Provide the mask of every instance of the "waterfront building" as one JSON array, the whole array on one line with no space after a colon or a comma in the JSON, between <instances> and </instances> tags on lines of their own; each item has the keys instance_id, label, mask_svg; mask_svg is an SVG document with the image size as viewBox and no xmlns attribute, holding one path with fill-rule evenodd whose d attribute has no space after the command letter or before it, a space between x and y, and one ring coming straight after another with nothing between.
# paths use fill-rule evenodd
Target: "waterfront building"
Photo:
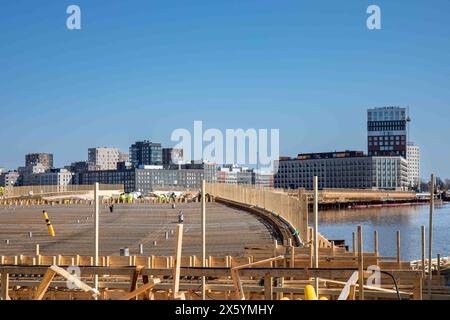
<instances>
[{"instance_id":1,"label":"waterfront building","mask_svg":"<svg viewBox=\"0 0 450 320\"><path fill-rule=\"evenodd\" d=\"M143 165L163 165L162 152L162 148L160 143L153 143L149 141L139 141L135 143L130 147L130 160L132 164L136 167Z\"/></svg>"},{"instance_id":2,"label":"waterfront building","mask_svg":"<svg viewBox=\"0 0 450 320\"><path fill-rule=\"evenodd\" d=\"M53 154L45 153L34 153L30 154L25 155L25 166L27 167L34 166L40 164L47 169L49 169L53 168Z\"/></svg>"},{"instance_id":3,"label":"waterfront building","mask_svg":"<svg viewBox=\"0 0 450 320\"><path fill-rule=\"evenodd\" d=\"M291 189L305 188L310 190L313 189L313 176L319 176L319 189L376 189L405 190L407 187L407 163L405 159L401 157L371 157L367 156L361 151L344 151L342 152L316 153L300 154L295 158L281 157L278 162L278 172L276 172L274 182L276 188Z\"/></svg>"},{"instance_id":4,"label":"waterfront building","mask_svg":"<svg viewBox=\"0 0 450 320\"><path fill-rule=\"evenodd\" d=\"M179 164L183 159L183 149L169 148L164 148L163 147L162 152L163 165L168 166L168 165Z\"/></svg>"},{"instance_id":5,"label":"waterfront building","mask_svg":"<svg viewBox=\"0 0 450 320\"><path fill-rule=\"evenodd\" d=\"M407 114L407 109L399 107L384 107L380 108L369 109L367 113L368 142L368 156L401 156L406 158L407 154L407 140L408 134L407 125L410 120Z\"/></svg>"},{"instance_id":6,"label":"waterfront building","mask_svg":"<svg viewBox=\"0 0 450 320\"><path fill-rule=\"evenodd\" d=\"M420 147L417 145L413 143L408 143L407 146L407 155L406 159L408 163L408 183L409 187L414 189L419 187L420 185Z\"/></svg>"},{"instance_id":7,"label":"waterfront building","mask_svg":"<svg viewBox=\"0 0 450 320\"><path fill-rule=\"evenodd\" d=\"M409 183L408 182L408 163L406 159L402 157L392 157L386 156L384 157L372 157L373 167L372 165L373 179L373 188L376 189L399 190L408 190Z\"/></svg>"},{"instance_id":8,"label":"waterfront building","mask_svg":"<svg viewBox=\"0 0 450 320\"><path fill-rule=\"evenodd\" d=\"M6 173L6 169L4 167L0 167L0 174L4 173L5 171Z\"/></svg>"},{"instance_id":9,"label":"waterfront building","mask_svg":"<svg viewBox=\"0 0 450 320\"><path fill-rule=\"evenodd\" d=\"M8 171L0 174L0 187L12 187L17 186L19 185L19 181L20 175L17 171Z\"/></svg>"},{"instance_id":10,"label":"waterfront building","mask_svg":"<svg viewBox=\"0 0 450 320\"><path fill-rule=\"evenodd\" d=\"M291 158L281 157L278 163L278 171L275 175L275 188L296 189L300 188L313 189L313 176L319 176L319 189L330 188L339 188L368 189L372 188L372 163L371 158L365 156L362 151L345 151L343 152L316 153L300 154L295 158Z\"/></svg>"},{"instance_id":11,"label":"waterfront building","mask_svg":"<svg viewBox=\"0 0 450 320\"><path fill-rule=\"evenodd\" d=\"M128 161L128 155L123 153L117 148L96 147L98 148L88 148L88 162L92 163L100 168L100 170L115 170L117 167L117 163L123 161Z\"/></svg>"}]
</instances>

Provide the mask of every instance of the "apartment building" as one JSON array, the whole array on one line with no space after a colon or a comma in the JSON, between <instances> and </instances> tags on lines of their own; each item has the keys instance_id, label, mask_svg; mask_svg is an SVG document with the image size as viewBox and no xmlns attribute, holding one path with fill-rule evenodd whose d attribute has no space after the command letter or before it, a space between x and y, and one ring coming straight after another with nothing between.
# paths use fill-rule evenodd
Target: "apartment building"
<instances>
[{"instance_id":1,"label":"apartment building","mask_svg":"<svg viewBox=\"0 0 450 320\"><path fill-rule=\"evenodd\" d=\"M96 148L88 148L88 162L98 166L100 170L113 170L117 169L117 162L128 161L128 155L123 153L117 148L98 147Z\"/></svg>"}]
</instances>

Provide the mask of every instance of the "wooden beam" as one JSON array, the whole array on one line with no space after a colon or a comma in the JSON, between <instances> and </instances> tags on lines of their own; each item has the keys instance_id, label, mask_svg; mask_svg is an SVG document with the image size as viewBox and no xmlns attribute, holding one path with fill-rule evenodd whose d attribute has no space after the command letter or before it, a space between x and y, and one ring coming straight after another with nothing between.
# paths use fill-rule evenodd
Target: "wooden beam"
<instances>
[{"instance_id":1,"label":"wooden beam","mask_svg":"<svg viewBox=\"0 0 450 320\"><path fill-rule=\"evenodd\" d=\"M426 230L424 225L422 225L421 230L421 244L422 262L422 276L424 280L426 277Z\"/></svg>"},{"instance_id":2,"label":"wooden beam","mask_svg":"<svg viewBox=\"0 0 450 320\"><path fill-rule=\"evenodd\" d=\"M264 278L264 290L265 300L269 301L273 300L273 279L268 273Z\"/></svg>"},{"instance_id":3,"label":"wooden beam","mask_svg":"<svg viewBox=\"0 0 450 320\"><path fill-rule=\"evenodd\" d=\"M352 285L354 287L358 281L359 277L359 273L355 271L345 285L338 299L339 300L344 301L342 300L347 300L351 292Z\"/></svg>"},{"instance_id":4,"label":"wooden beam","mask_svg":"<svg viewBox=\"0 0 450 320\"><path fill-rule=\"evenodd\" d=\"M130 292L132 292L136 290L138 279L141 272L143 268L141 265L140 267L136 267L135 271L131 277L131 281Z\"/></svg>"},{"instance_id":5,"label":"wooden beam","mask_svg":"<svg viewBox=\"0 0 450 320\"><path fill-rule=\"evenodd\" d=\"M364 288L368 290L383 292L388 293L397 294L397 291L395 290L372 286L364 285ZM343 286L347 285L347 283L340 281L325 279L319 279L322 281L326 283L334 284L339 285L343 285ZM360 286L357 283L354 285L356 289L357 288ZM400 291L401 294L407 295L408 293Z\"/></svg>"},{"instance_id":6,"label":"wooden beam","mask_svg":"<svg viewBox=\"0 0 450 320\"><path fill-rule=\"evenodd\" d=\"M99 194L99 182L95 183L94 192L95 205L94 220L94 266L98 266L99 264L99 201L100 203ZM98 288L98 275L94 275L94 286L97 290Z\"/></svg>"},{"instance_id":7,"label":"wooden beam","mask_svg":"<svg viewBox=\"0 0 450 320\"><path fill-rule=\"evenodd\" d=\"M182 254L183 232L183 224L178 224L177 227L176 241L175 256L173 271L173 290L172 295L173 293L173 299L177 299L178 297L179 290L180 284L180 271Z\"/></svg>"},{"instance_id":8,"label":"wooden beam","mask_svg":"<svg viewBox=\"0 0 450 320\"><path fill-rule=\"evenodd\" d=\"M352 301L356 300L356 285L351 285L350 288L349 295L347 300L351 300Z\"/></svg>"},{"instance_id":9,"label":"wooden beam","mask_svg":"<svg viewBox=\"0 0 450 320\"><path fill-rule=\"evenodd\" d=\"M156 285L160 283L160 279L158 278L152 278L151 280L150 278L148 283L140 287L132 292L126 294L118 299L119 300L127 301L136 298L140 295L145 293L148 291L152 290Z\"/></svg>"},{"instance_id":10,"label":"wooden beam","mask_svg":"<svg viewBox=\"0 0 450 320\"><path fill-rule=\"evenodd\" d=\"M235 292L236 300L246 300L245 295L243 288L242 283L240 279L239 273L239 269L231 269L231 276L233 281L234 289L235 287Z\"/></svg>"},{"instance_id":11,"label":"wooden beam","mask_svg":"<svg viewBox=\"0 0 450 320\"><path fill-rule=\"evenodd\" d=\"M206 267L206 181L202 179L201 201L201 228L202 248L202 267ZM205 291L206 283L206 278L202 276L202 291L201 289L202 296L202 300L206 300L206 289Z\"/></svg>"},{"instance_id":12,"label":"wooden beam","mask_svg":"<svg viewBox=\"0 0 450 320\"><path fill-rule=\"evenodd\" d=\"M379 253L379 243L378 232L376 229L374 232L374 252L377 257Z\"/></svg>"},{"instance_id":13,"label":"wooden beam","mask_svg":"<svg viewBox=\"0 0 450 320\"><path fill-rule=\"evenodd\" d=\"M417 277L414 282L413 300L423 300L423 280L421 277Z\"/></svg>"},{"instance_id":14,"label":"wooden beam","mask_svg":"<svg viewBox=\"0 0 450 320\"><path fill-rule=\"evenodd\" d=\"M400 230L398 230L396 236L397 234L397 239L396 243L397 249L397 262L400 263L401 261L401 239Z\"/></svg>"},{"instance_id":15,"label":"wooden beam","mask_svg":"<svg viewBox=\"0 0 450 320\"><path fill-rule=\"evenodd\" d=\"M9 293L8 294L9 288L9 274L5 272L2 272L1 275L1 291L0 296L1 300L10 300Z\"/></svg>"},{"instance_id":16,"label":"wooden beam","mask_svg":"<svg viewBox=\"0 0 450 320\"><path fill-rule=\"evenodd\" d=\"M96 288L92 288L83 282L77 277L71 274L67 271L55 265L49 267L45 274L43 279L39 285L37 290L34 296L34 300L42 300L51 282L57 274L65 279L70 282L81 290L85 292L90 292L95 298L99 293Z\"/></svg>"},{"instance_id":17,"label":"wooden beam","mask_svg":"<svg viewBox=\"0 0 450 320\"><path fill-rule=\"evenodd\" d=\"M267 264L271 262L275 262L280 260L284 260L285 258L285 256L280 256L272 258L271 258L255 262L248 264L242 265L232 268L232 270L238 270L253 267L260 265L262 265Z\"/></svg>"},{"instance_id":18,"label":"wooden beam","mask_svg":"<svg viewBox=\"0 0 450 320\"><path fill-rule=\"evenodd\" d=\"M362 227L360 224L358 227L358 258L359 288L359 300L364 300L364 267L363 248L363 244Z\"/></svg>"},{"instance_id":19,"label":"wooden beam","mask_svg":"<svg viewBox=\"0 0 450 320\"><path fill-rule=\"evenodd\" d=\"M431 295L432 273L432 263L433 251L432 253L433 247L433 222L434 200L434 192L435 188L434 179L434 174L431 175L430 188L430 193L431 197L430 202L429 223L429 253L428 251L429 257L429 262L428 283L428 294Z\"/></svg>"},{"instance_id":20,"label":"wooden beam","mask_svg":"<svg viewBox=\"0 0 450 320\"><path fill-rule=\"evenodd\" d=\"M56 274L56 272L50 268L49 268L45 274L34 295L33 300L42 300L49 286L51 281L52 281Z\"/></svg>"},{"instance_id":21,"label":"wooden beam","mask_svg":"<svg viewBox=\"0 0 450 320\"><path fill-rule=\"evenodd\" d=\"M355 256L356 254L356 237L355 232L352 232L352 252Z\"/></svg>"},{"instance_id":22,"label":"wooden beam","mask_svg":"<svg viewBox=\"0 0 450 320\"><path fill-rule=\"evenodd\" d=\"M314 198L313 208L313 212L314 220L313 218L314 226L314 230L313 228L314 235L313 239L314 253L313 267L317 269L318 267L319 269L319 242L318 219L318 208L319 204L318 193L318 177L314 176L313 180ZM319 282L317 278L314 281L314 288L316 293L320 292L319 291Z\"/></svg>"}]
</instances>

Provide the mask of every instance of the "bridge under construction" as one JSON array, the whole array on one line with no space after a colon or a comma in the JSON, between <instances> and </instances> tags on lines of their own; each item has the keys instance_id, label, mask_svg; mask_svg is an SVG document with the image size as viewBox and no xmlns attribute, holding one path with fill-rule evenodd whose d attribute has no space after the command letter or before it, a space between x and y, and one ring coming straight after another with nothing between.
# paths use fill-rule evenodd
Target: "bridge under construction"
<instances>
[{"instance_id":1,"label":"bridge under construction","mask_svg":"<svg viewBox=\"0 0 450 320\"><path fill-rule=\"evenodd\" d=\"M448 259L427 260L425 256L425 241L422 241L422 260L414 263L400 260L400 238L398 233L397 243L398 253L395 257L380 257L377 232L373 238L373 252L363 251L363 227L355 230L352 245L329 241L318 232L317 215L319 204L318 192L311 194L302 190L292 194L277 190L268 190L232 185L205 184L201 192L188 197L160 199L139 199L126 204L113 196L103 196L107 190L95 189L93 200L75 197L66 193L62 198L49 198L42 193L38 198L35 193L3 199L0 205L0 264L1 284L0 299L46 299L163 300L236 299L240 300L307 299L351 300L386 299L450 299L450 291L446 285L448 278ZM41 210L46 210L56 233L55 237L49 237ZM180 210L184 212L185 220L181 225L177 218Z\"/></svg>"}]
</instances>

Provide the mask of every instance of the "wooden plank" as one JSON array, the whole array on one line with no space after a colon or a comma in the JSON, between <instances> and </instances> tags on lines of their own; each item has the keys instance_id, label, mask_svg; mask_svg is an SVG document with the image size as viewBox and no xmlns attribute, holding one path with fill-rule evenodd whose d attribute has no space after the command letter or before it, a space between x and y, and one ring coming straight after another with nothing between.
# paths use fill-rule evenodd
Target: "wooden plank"
<instances>
[{"instance_id":1,"label":"wooden plank","mask_svg":"<svg viewBox=\"0 0 450 320\"><path fill-rule=\"evenodd\" d=\"M351 288L355 286L359 279L359 273L355 271L345 285L338 299L339 300L344 301L342 300L347 300L351 292Z\"/></svg>"},{"instance_id":2,"label":"wooden plank","mask_svg":"<svg viewBox=\"0 0 450 320\"><path fill-rule=\"evenodd\" d=\"M359 300L364 300L364 268L363 247L363 242L362 229L362 225L358 226L358 262L359 282Z\"/></svg>"},{"instance_id":3,"label":"wooden plank","mask_svg":"<svg viewBox=\"0 0 450 320\"><path fill-rule=\"evenodd\" d=\"M273 300L273 279L268 273L264 278L264 288L265 300L269 301Z\"/></svg>"},{"instance_id":4,"label":"wooden plank","mask_svg":"<svg viewBox=\"0 0 450 320\"><path fill-rule=\"evenodd\" d=\"M1 300L10 300L9 293L9 274L5 272L2 272L1 275L1 291L0 296Z\"/></svg>"},{"instance_id":5,"label":"wooden plank","mask_svg":"<svg viewBox=\"0 0 450 320\"><path fill-rule=\"evenodd\" d=\"M420 277L418 277L414 282L415 286L414 284L413 299L414 300L423 300L423 279Z\"/></svg>"},{"instance_id":6,"label":"wooden plank","mask_svg":"<svg viewBox=\"0 0 450 320\"><path fill-rule=\"evenodd\" d=\"M156 285L160 283L160 279L158 278L153 278L148 280L150 281L146 284L145 284L132 292L128 293L120 298L119 300L126 301L131 300L138 297L138 296L147 292L148 291L152 290Z\"/></svg>"},{"instance_id":7,"label":"wooden plank","mask_svg":"<svg viewBox=\"0 0 450 320\"><path fill-rule=\"evenodd\" d=\"M180 271L182 254L183 232L183 224L178 224L177 226L176 243L175 254L175 258L173 270L173 290L172 294L174 299L177 299L179 291L180 283Z\"/></svg>"},{"instance_id":8,"label":"wooden plank","mask_svg":"<svg viewBox=\"0 0 450 320\"><path fill-rule=\"evenodd\" d=\"M130 292L132 292L136 290L137 284L138 279L141 272L143 268L144 267L139 266L138 268L137 266L135 271L131 277L131 281Z\"/></svg>"},{"instance_id":9,"label":"wooden plank","mask_svg":"<svg viewBox=\"0 0 450 320\"><path fill-rule=\"evenodd\" d=\"M231 271L231 275L233 282L233 283L235 290L236 300L246 300L243 288L242 283L240 279L239 273L239 269L232 269Z\"/></svg>"},{"instance_id":10,"label":"wooden plank","mask_svg":"<svg viewBox=\"0 0 450 320\"><path fill-rule=\"evenodd\" d=\"M56 272L50 268L49 267L38 287L37 290L34 295L33 300L42 300L49 286L51 281L52 281L56 274Z\"/></svg>"}]
</instances>

